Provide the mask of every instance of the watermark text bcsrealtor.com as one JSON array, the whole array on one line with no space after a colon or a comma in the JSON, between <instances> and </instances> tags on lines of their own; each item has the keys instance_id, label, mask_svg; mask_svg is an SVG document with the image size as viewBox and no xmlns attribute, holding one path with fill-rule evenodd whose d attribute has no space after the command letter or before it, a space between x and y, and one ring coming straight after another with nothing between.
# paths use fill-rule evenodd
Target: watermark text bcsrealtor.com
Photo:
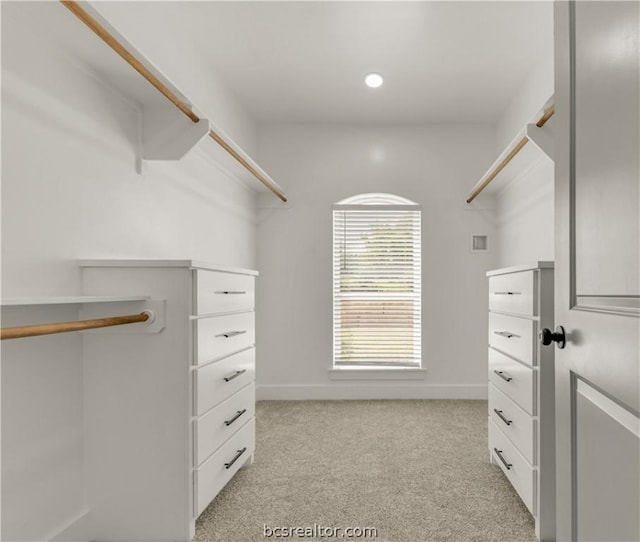
<instances>
[{"instance_id":1,"label":"watermark text bcsrealtor.com","mask_svg":"<svg viewBox=\"0 0 640 542\"><path fill-rule=\"evenodd\" d=\"M377 529L373 527L332 527L315 524L308 526L277 526L273 527L265 524L263 527L263 538L293 538L340 539L366 539L377 538Z\"/></svg>"}]
</instances>

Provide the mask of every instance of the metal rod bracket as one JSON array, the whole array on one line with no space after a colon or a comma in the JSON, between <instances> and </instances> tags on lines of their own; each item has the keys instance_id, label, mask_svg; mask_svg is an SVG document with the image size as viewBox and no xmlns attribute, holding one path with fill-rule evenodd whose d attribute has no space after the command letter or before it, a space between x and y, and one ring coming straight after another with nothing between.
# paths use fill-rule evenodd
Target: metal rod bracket
<instances>
[{"instance_id":1,"label":"metal rod bracket","mask_svg":"<svg viewBox=\"0 0 640 542\"><path fill-rule=\"evenodd\" d=\"M111 303L109 309L109 314L122 314L138 312L148 313L150 317L147 321L142 324L120 326L89 330L81 332L88 335L101 334L152 334L159 333L165 328L166 322L166 301L159 299L151 299L151 300L131 302ZM89 319L105 317L105 307L90 305L85 305L80 310L80 319Z\"/></svg>"}]
</instances>

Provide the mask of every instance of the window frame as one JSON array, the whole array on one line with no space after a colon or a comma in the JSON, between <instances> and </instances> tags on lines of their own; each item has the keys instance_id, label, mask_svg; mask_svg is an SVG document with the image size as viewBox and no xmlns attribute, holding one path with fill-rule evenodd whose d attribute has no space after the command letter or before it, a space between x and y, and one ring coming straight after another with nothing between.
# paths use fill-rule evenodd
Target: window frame
<instances>
[{"instance_id":1,"label":"window frame","mask_svg":"<svg viewBox=\"0 0 640 542\"><path fill-rule=\"evenodd\" d=\"M351 376L337 377L340 373L352 372L365 378L374 378L374 374L382 372L388 374L405 375L410 372L421 373L417 378L423 378L422 339L422 205L393 194L372 193L353 196L332 205L332 360L330 374L332 379L356 379L360 376ZM411 300L415 317L410 331L414 338L414 348L416 362L399 363L366 361L350 363L337 361L339 350L337 332L343 327L335 322L338 309L337 303L349 296L337 294L340 284L338 280L339 271L336 267L338 249L336 245L337 226L336 211L371 211L373 210L383 212L387 210L395 212L402 211L418 212L411 218L418 221L411 228L413 249L416 254L412 259L411 273L413 288L418 290ZM382 299L388 299L393 296L380 295Z\"/></svg>"}]
</instances>

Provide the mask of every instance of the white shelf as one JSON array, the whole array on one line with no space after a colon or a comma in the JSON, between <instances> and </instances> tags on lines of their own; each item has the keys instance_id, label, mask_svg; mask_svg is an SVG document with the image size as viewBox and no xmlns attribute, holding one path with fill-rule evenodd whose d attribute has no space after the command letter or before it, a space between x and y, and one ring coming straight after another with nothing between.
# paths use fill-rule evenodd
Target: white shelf
<instances>
[{"instance_id":1,"label":"white shelf","mask_svg":"<svg viewBox=\"0 0 640 542\"><path fill-rule=\"evenodd\" d=\"M88 304L105 303L130 302L148 301L151 298L148 296L71 296L67 297L61 297L7 298L0 301L0 306L5 307L33 306L54 305Z\"/></svg>"},{"instance_id":2,"label":"white shelf","mask_svg":"<svg viewBox=\"0 0 640 542\"><path fill-rule=\"evenodd\" d=\"M476 183L470 192L468 198L477 197L481 195L494 195L500 192L507 186L531 168L541 160L553 160L553 117L546 121L543 127L536 126L535 122L543 116L544 112L553 106L553 96L545 104L534 118L533 122L524 126ZM481 189L477 196L472 195ZM512 158L508 158L515 152ZM522 145L523 140L527 141Z\"/></svg>"},{"instance_id":3,"label":"white shelf","mask_svg":"<svg viewBox=\"0 0 640 542\"><path fill-rule=\"evenodd\" d=\"M78 261L79 267L157 267L161 268L172 267L187 267L195 269L201 269L222 272L258 276L259 272L255 270L223 266L208 262L198 260L182 259L87 259Z\"/></svg>"},{"instance_id":4,"label":"white shelf","mask_svg":"<svg viewBox=\"0 0 640 542\"><path fill-rule=\"evenodd\" d=\"M548 269L546 268L554 269L554 261L537 261L532 263L515 266L493 270L486 272L486 276L488 277L497 275L514 273L524 271L539 269Z\"/></svg>"},{"instance_id":5,"label":"white shelf","mask_svg":"<svg viewBox=\"0 0 640 542\"><path fill-rule=\"evenodd\" d=\"M17 23L23 31L35 34L43 38L41 45L51 43L60 49L76 64L101 82L116 90L130 100L150 108L162 108L168 103L166 98L131 67L58 1L52 2L11 2L2 5L2 16L9 21ZM191 103L187 97L174 87L165 75L148 61L124 38L109 24L101 20L101 23L129 49L133 52L138 60L173 91L176 95L187 103ZM90 11L92 16L96 16L96 12L85 2L79 2L83 9Z\"/></svg>"},{"instance_id":6,"label":"white shelf","mask_svg":"<svg viewBox=\"0 0 640 542\"><path fill-rule=\"evenodd\" d=\"M543 155L536 146L528 142L518 153L500 172L486 187L481 194L486 195L497 194L540 160L543 159ZM524 131L519 133L504 151L498 157L474 186L472 192L482 185L489 176L502 162L508 155L515 146L524 136Z\"/></svg>"},{"instance_id":7,"label":"white shelf","mask_svg":"<svg viewBox=\"0 0 640 542\"><path fill-rule=\"evenodd\" d=\"M59 48L75 63L98 80L125 98L142 107L141 143L136 151L138 155L138 170L142 173L144 160L178 160L195 147L226 173L244 183L257 192L271 192L248 168L252 168L278 191L283 194L281 187L236 143L220 129L179 89L104 17L88 2L76 3L93 18L180 101L187 105L200 120L194 123L185 116L163 95L60 2L4 2L2 16L26 31L45 38L41 46L48 46L49 41ZM231 151L223 149L221 145L208 136L210 129L220 137ZM234 151L247 166L242 164L229 153Z\"/></svg>"}]
</instances>

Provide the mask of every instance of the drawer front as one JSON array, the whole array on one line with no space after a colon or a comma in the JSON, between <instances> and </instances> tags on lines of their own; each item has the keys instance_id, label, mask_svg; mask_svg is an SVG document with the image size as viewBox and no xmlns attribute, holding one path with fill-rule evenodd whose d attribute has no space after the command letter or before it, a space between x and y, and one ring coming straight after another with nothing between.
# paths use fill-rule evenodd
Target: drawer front
<instances>
[{"instance_id":1,"label":"drawer front","mask_svg":"<svg viewBox=\"0 0 640 542\"><path fill-rule=\"evenodd\" d=\"M253 346L255 342L255 312L232 314L199 319L195 321L195 345L194 356L196 364L200 364L224 357L234 352Z\"/></svg>"},{"instance_id":2,"label":"drawer front","mask_svg":"<svg viewBox=\"0 0 640 542\"><path fill-rule=\"evenodd\" d=\"M531 365L535 364L536 342L534 341L536 322L532 320L504 315L495 313L489 313L489 335L488 339L489 345L527 364Z\"/></svg>"},{"instance_id":3,"label":"drawer front","mask_svg":"<svg viewBox=\"0 0 640 542\"><path fill-rule=\"evenodd\" d=\"M535 271L525 271L522 272L499 275L489 277L489 306L490 310L532 316L536 316L535 295Z\"/></svg>"},{"instance_id":4,"label":"drawer front","mask_svg":"<svg viewBox=\"0 0 640 542\"><path fill-rule=\"evenodd\" d=\"M496 464L500 467L531 513L535 516L536 512L534 504L535 502L536 472L533 468L517 450L509 440L493 421L489 419L489 445L491 456Z\"/></svg>"},{"instance_id":5,"label":"drawer front","mask_svg":"<svg viewBox=\"0 0 640 542\"><path fill-rule=\"evenodd\" d=\"M255 349L251 348L224 359L196 369L195 374L195 391L196 415L200 416L213 407L230 397L248 384L254 381L255 373Z\"/></svg>"},{"instance_id":6,"label":"drawer front","mask_svg":"<svg viewBox=\"0 0 640 542\"><path fill-rule=\"evenodd\" d=\"M195 275L195 315L250 310L254 310L255 286L255 277L248 275L244 275L203 270L196 270Z\"/></svg>"},{"instance_id":7,"label":"drawer front","mask_svg":"<svg viewBox=\"0 0 640 542\"><path fill-rule=\"evenodd\" d=\"M195 449L196 453L196 466L203 462L237 431L255 416L255 384L251 383L195 421L195 429L194 433L196 441Z\"/></svg>"},{"instance_id":8,"label":"drawer front","mask_svg":"<svg viewBox=\"0 0 640 542\"><path fill-rule=\"evenodd\" d=\"M196 500L196 516L200 515L213 499L253 453L255 445L255 419L253 419L227 441L223 446L195 471L194 480Z\"/></svg>"},{"instance_id":9,"label":"drawer front","mask_svg":"<svg viewBox=\"0 0 640 542\"><path fill-rule=\"evenodd\" d=\"M536 415L536 407L534 399L536 396L537 373L533 369L515 361L495 350L489 348L488 354L489 376L489 382L501 391L527 412L532 415Z\"/></svg>"},{"instance_id":10,"label":"drawer front","mask_svg":"<svg viewBox=\"0 0 640 542\"><path fill-rule=\"evenodd\" d=\"M491 384L489 386L489 417L503 432L511 441L530 464L537 465L535 449L535 421L531 415L518 406L504 394Z\"/></svg>"}]
</instances>

